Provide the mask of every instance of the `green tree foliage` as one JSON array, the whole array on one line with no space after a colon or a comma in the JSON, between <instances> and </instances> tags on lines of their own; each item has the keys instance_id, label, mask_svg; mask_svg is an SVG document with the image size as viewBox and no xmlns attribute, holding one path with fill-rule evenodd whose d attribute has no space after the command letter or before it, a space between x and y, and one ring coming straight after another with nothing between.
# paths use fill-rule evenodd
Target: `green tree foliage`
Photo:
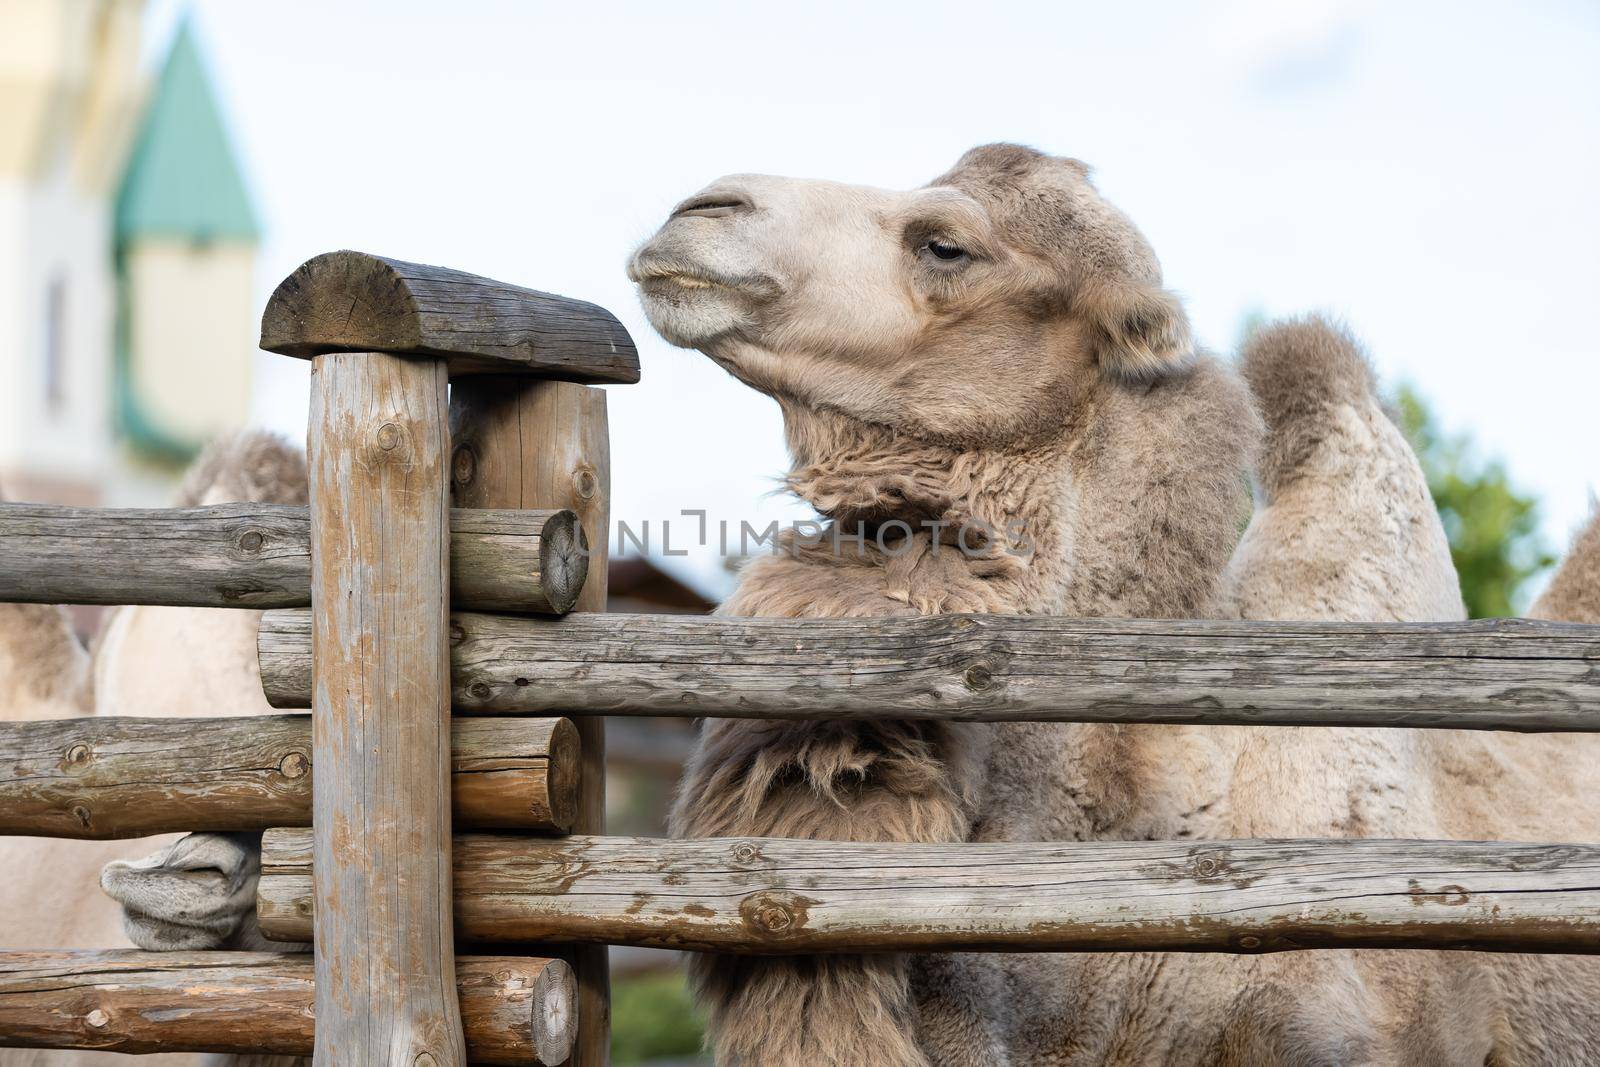
<instances>
[{"instance_id":1,"label":"green tree foliage","mask_svg":"<svg viewBox=\"0 0 1600 1067\"><path fill-rule=\"evenodd\" d=\"M1556 562L1538 529L1538 500L1517 490L1499 459L1481 457L1469 434L1449 435L1442 431L1429 407L1413 388L1401 387L1396 400L1401 427L1415 448L1447 534L1468 612L1472 618L1511 616L1525 606L1521 595L1530 579Z\"/></svg>"},{"instance_id":2,"label":"green tree foliage","mask_svg":"<svg viewBox=\"0 0 1600 1067\"><path fill-rule=\"evenodd\" d=\"M691 998L685 976L680 968L669 972L616 978L612 986L612 1060L620 1067L669 1058L677 1062L689 1061L701 1051L703 1038L703 1021Z\"/></svg>"}]
</instances>

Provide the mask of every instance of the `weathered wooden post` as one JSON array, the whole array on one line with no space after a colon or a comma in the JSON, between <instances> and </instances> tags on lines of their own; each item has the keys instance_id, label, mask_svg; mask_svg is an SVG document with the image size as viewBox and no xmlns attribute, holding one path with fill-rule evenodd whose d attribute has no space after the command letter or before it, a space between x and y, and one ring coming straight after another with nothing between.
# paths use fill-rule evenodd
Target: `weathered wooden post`
<instances>
[{"instance_id":1,"label":"weathered wooden post","mask_svg":"<svg viewBox=\"0 0 1600 1067\"><path fill-rule=\"evenodd\" d=\"M313 824L316 828L317 905L315 1062L319 1065L376 1064L392 1067L465 1067L465 1045L453 982L448 751L449 714L446 370L443 360L363 352L319 354L313 364L308 452L313 564Z\"/></svg>"},{"instance_id":2,"label":"weathered wooden post","mask_svg":"<svg viewBox=\"0 0 1600 1067\"><path fill-rule=\"evenodd\" d=\"M611 315L598 307L447 270L343 251L312 258L278 287L263 317L262 348L314 360L310 441L312 555L316 1066L465 1067L465 1048L456 998L451 899L448 622L449 578L447 374L509 374L597 381L637 381L637 359L626 333ZM579 828L593 803L580 783ZM584 761L604 760L598 742ZM591 991L597 978L580 973L580 982Z\"/></svg>"},{"instance_id":3,"label":"weathered wooden post","mask_svg":"<svg viewBox=\"0 0 1600 1067\"><path fill-rule=\"evenodd\" d=\"M486 377L461 382L452 391L450 420L454 444L452 475L456 506L505 508L538 507L567 508L576 513L588 539L588 576L574 607L580 612L603 612L606 606L610 479L608 423L604 391L566 382ZM601 1067L609 1062L609 979L606 946L579 945L567 950L578 980L578 1032L572 1060L573 1067ZM581 748L578 806L573 828L577 834L604 833L605 771L604 720L593 715L577 719Z\"/></svg>"}]
</instances>

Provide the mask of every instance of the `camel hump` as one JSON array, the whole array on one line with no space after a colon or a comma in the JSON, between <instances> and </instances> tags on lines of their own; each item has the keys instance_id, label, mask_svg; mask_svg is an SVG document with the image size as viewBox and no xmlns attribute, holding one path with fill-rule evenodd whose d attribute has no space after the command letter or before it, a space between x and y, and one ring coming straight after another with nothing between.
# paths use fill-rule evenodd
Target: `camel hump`
<instances>
[{"instance_id":1,"label":"camel hump","mask_svg":"<svg viewBox=\"0 0 1600 1067\"><path fill-rule=\"evenodd\" d=\"M308 499L308 481L303 450L276 434L260 429L244 429L212 441L189 468L173 502L180 507L229 502L253 502L304 505Z\"/></svg>"},{"instance_id":2,"label":"camel hump","mask_svg":"<svg viewBox=\"0 0 1600 1067\"><path fill-rule=\"evenodd\" d=\"M1246 342L1241 356L1242 370L1271 429L1314 416L1331 405L1360 403L1375 396L1375 380L1371 367L1357 342L1345 329L1317 315L1274 322L1256 331Z\"/></svg>"},{"instance_id":3,"label":"camel hump","mask_svg":"<svg viewBox=\"0 0 1600 1067\"><path fill-rule=\"evenodd\" d=\"M1531 617L1554 621L1600 624L1600 506L1597 506L1587 523L1574 540L1570 549L1548 586L1529 613Z\"/></svg>"},{"instance_id":4,"label":"camel hump","mask_svg":"<svg viewBox=\"0 0 1600 1067\"><path fill-rule=\"evenodd\" d=\"M1245 343L1241 356L1241 367L1267 428L1259 474L1269 495L1288 481L1330 435L1339 407L1377 404L1375 376L1359 344L1345 329L1317 315L1274 322L1256 331Z\"/></svg>"}]
</instances>

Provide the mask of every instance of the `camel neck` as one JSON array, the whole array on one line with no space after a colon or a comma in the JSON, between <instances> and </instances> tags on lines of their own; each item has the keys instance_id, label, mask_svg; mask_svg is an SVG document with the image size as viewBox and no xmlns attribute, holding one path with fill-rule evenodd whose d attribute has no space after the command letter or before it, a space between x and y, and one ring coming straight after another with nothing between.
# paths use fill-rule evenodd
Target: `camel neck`
<instances>
[{"instance_id":1,"label":"camel neck","mask_svg":"<svg viewBox=\"0 0 1600 1067\"><path fill-rule=\"evenodd\" d=\"M1059 555L1064 459L1056 449L958 448L827 412L785 410L785 423L794 464L785 480L788 488L833 524L821 548L796 554L806 562L825 563L842 538L874 545L880 550L858 553L857 561L883 567L889 574L934 572L927 555L954 554L936 566L940 581L954 582L970 573L984 578L985 595L977 602L936 598L946 610L1043 611L1051 599L1043 577L1057 568L1034 565ZM890 584L918 584L910 578Z\"/></svg>"}]
</instances>

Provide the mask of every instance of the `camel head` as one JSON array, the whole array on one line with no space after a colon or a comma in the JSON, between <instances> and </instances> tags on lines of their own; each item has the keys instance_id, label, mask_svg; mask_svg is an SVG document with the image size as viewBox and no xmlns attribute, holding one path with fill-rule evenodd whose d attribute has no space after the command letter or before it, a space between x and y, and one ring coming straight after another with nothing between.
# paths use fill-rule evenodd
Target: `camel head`
<instances>
[{"instance_id":1,"label":"camel head","mask_svg":"<svg viewBox=\"0 0 1600 1067\"><path fill-rule=\"evenodd\" d=\"M1008 444L1059 431L1073 402L1099 378L1146 383L1184 365L1191 351L1187 318L1175 297L1162 288L1158 261L1137 228L1095 190L1083 163L1000 143L971 149L948 172L922 188L904 191L759 175L725 176L677 206L661 229L636 252L628 266L652 325L672 344L700 349L746 383L777 398L787 409L822 410L961 447Z\"/></svg>"}]
</instances>

